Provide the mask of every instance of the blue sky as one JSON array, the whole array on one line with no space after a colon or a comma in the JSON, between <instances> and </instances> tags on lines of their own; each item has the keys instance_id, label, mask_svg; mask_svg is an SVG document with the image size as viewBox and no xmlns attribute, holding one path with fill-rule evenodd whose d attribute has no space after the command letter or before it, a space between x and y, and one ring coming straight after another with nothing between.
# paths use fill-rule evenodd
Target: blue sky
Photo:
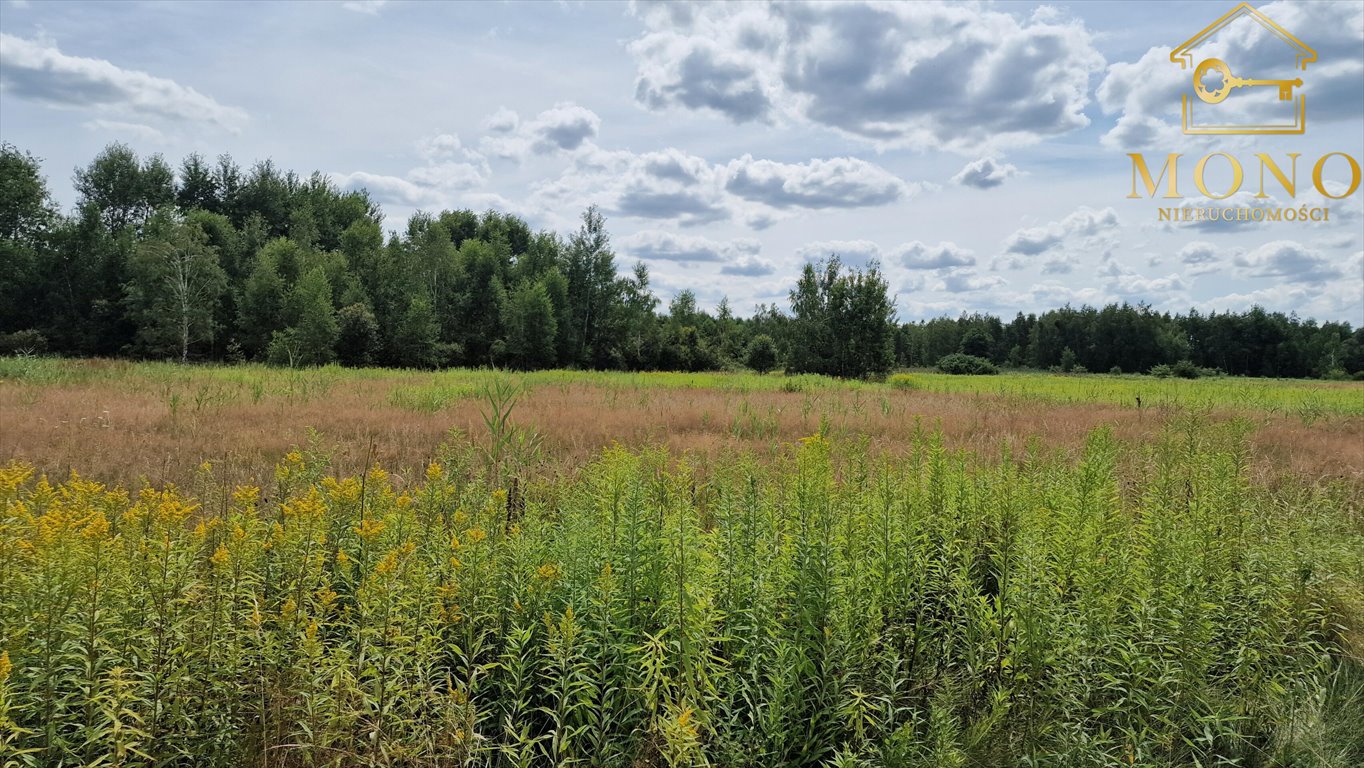
<instances>
[{"instance_id":1,"label":"blue sky","mask_svg":"<svg viewBox=\"0 0 1364 768\"><path fill-rule=\"evenodd\" d=\"M691 287L708 306L727 296L740 313L763 301L781 304L803 261L835 253L851 264L880 259L904 320L978 310L1009 314L1066 304L1142 301L1170 311L1243 309L1255 304L1317 318L1364 323L1364 188L1345 199L1324 201L1310 188L1311 164L1328 151L1364 157L1364 2L1272 2L1258 8L1318 51L1318 61L1296 74L1276 40L1245 18L1208 42L1241 77L1302 76L1309 107L1305 136L1192 138L1179 130L1179 96L1191 82L1167 54L1235 3L731 4L332 2L282 3L0 2L0 137L42 158L55 196L66 207L75 202L70 173L113 140L178 162L187 152L230 153L243 165L268 156L287 169L327 172L342 186L369 188L396 230L415 209L495 208L521 213L535 226L569 232L588 203L604 208L622 270L645 259L661 298ZM1259 182L1255 152L1301 153L1297 198L1271 188L1279 204L1330 205L1331 222L1204 226L1159 224L1157 200L1129 200L1131 151L1185 154L1180 183L1189 205L1201 204L1189 170L1202 154L1223 150L1247 161L1245 191L1225 202L1250 205ZM1240 114L1281 107L1270 90L1245 88L1224 102ZM1345 161L1335 158L1326 179L1346 182Z\"/></svg>"}]
</instances>

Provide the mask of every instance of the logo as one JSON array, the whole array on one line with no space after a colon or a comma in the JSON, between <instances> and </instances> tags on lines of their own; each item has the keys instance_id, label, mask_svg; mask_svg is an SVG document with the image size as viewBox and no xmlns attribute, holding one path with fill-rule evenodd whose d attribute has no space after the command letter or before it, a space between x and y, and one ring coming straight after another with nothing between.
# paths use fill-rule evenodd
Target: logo
<instances>
[{"instance_id":1,"label":"logo","mask_svg":"<svg viewBox=\"0 0 1364 768\"><path fill-rule=\"evenodd\" d=\"M1289 74L1294 74L1318 59L1315 51L1257 9L1243 2L1172 51L1169 59L1185 70L1192 69L1192 92L1182 94L1182 127L1185 135L1303 134L1306 122L1305 95L1296 92L1304 85L1301 77L1254 77L1258 73L1241 71L1249 62L1227 62L1218 57L1197 53L1201 49L1206 53L1215 52L1215 37L1242 18L1257 23L1282 44L1282 59Z\"/></svg>"}]
</instances>

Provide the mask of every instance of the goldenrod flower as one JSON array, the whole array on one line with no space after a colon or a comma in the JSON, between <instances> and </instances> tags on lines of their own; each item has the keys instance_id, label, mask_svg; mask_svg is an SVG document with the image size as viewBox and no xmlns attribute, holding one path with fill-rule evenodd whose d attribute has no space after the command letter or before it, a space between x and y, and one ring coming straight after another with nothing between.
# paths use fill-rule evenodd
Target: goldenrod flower
<instances>
[{"instance_id":1,"label":"goldenrod flower","mask_svg":"<svg viewBox=\"0 0 1364 768\"><path fill-rule=\"evenodd\" d=\"M472 543L477 543L487 538L487 534L483 529L475 527L465 530L464 533L465 537Z\"/></svg>"},{"instance_id":2,"label":"goldenrod flower","mask_svg":"<svg viewBox=\"0 0 1364 768\"><path fill-rule=\"evenodd\" d=\"M85 527L82 532L83 537L89 540L96 541L100 541L104 539L108 536L110 529L110 523L102 511L96 511L88 520Z\"/></svg>"},{"instance_id":3,"label":"goldenrod flower","mask_svg":"<svg viewBox=\"0 0 1364 768\"><path fill-rule=\"evenodd\" d=\"M8 678L13 667L8 651L0 651L0 683L5 682Z\"/></svg>"},{"instance_id":4,"label":"goldenrod flower","mask_svg":"<svg viewBox=\"0 0 1364 768\"><path fill-rule=\"evenodd\" d=\"M431 482L436 482L444 478L444 470L438 462L431 462L426 469L426 478Z\"/></svg>"},{"instance_id":5,"label":"goldenrod flower","mask_svg":"<svg viewBox=\"0 0 1364 768\"><path fill-rule=\"evenodd\" d=\"M230 554L225 545L220 544L216 549L210 558L210 562L217 568L225 568L230 562Z\"/></svg>"},{"instance_id":6,"label":"goldenrod flower","mask_svg":"<svg viewBox=\"0 0 1364 768\"><path fill-rule=\"evenodd\" d=\"M561 575L561 571L558 565L553 563L547 563L540 566L537 570L536 574L538 578L547 581L552 581L556 579Z\"/></svg>"},{"instance_id":7,"label":"goldenrod flower","mask_svg":"<svg viewBox=\"0 0 1364 768\"><path fill-rule=\"evenodd\" d=\"M371 541L381 535L386 526L385 522L379 519L367 517L360 521L359 525L353 527L354 532L366 541Z\"/></svg>"}]
</instances>

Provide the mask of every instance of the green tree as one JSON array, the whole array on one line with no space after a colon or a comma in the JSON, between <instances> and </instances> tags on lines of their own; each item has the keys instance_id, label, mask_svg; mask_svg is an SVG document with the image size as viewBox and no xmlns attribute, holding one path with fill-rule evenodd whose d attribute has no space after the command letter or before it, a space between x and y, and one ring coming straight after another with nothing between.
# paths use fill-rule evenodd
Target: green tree
<instances>
[{"instance_id":1,"label":"green tree","mask_svg":"<svg viewBox=\"0 0 1364 768\"><path fill-rule=\"evenodd\" d=\"M746 355L746 363L748 367L761 374L765 374L776 367L778 360L778 351L774 340L766 334L758 334L750 341Z\"/></svg>"},{"instance_id":2,"label":"green tree","mask_svg":"<svg viewBox=\"0 0 1364 768\"><path fill-rule=\"evenodd\" d=\"M290 297L290 305L293 324L290 330L295 354L294 365L322 365L336 360L336 345L340 331L332 301L332 291L324 270L320 267L314 267L303 276L295 287Z\"/></svg>"},{"instance_id":3,"label":"green tree","mask_svg":"<svg viewBox=\"0 0 1364 768\"><path fill-rule=\"evenodd\" d=\"M265 351L274 333L285 328L285 312L286 288L275 262L275 255L267 250L262 250L244 286L239 309L239 319L240 341L249 355L258 356Z\"/></svg>"},{"instance_id":4,"label":"green tree","mask_svg":"<svg viewBox=\"0 0 1364 768\"><path fill-rule=\"evenodd\" d=\"M524 283L511 294L505 308L503 324L506 332L506 351L512 366L524 369L535 369L551 367L555 363L557 326L554 308L544 282L537 281L532 283Z\"/></svg>"},{"instance_id":5,"label":"green tree","mask_svg":"<svg viewBox=\"0 0 1364 768\"><path fill-rule=\"evenodd\" d=\"M806 264L796 287L790 295L793 314L792 345L790 368L797 372L809 372L846 377L860 377L886 373L894 363L894 309L887 284L874 261L865 271L853 269L844 275L839 259L835 256L817 265Z\"/></svg>"},{"instance_id":6,"label":"green tree","mask_svg":"<svg viewBox=\"0 0 1364 768\"><path fill-rule=\"evenodd\" d=\"M130 280L125 287L128 306L138 326L137 340L144 351L158 353L173 349L182 361L188 360L191 344L211 339L216 328L215 311L227 286L226 275L219 264L217 251L207 243L207 237L200 227L176 221L163 232L147 238L139 244L129 265Z\"/></svg>"},{"instance_id":7,"label":"green tree","mask_svg":"<svg viewBox=\"0 0 1364 768\"><path fill-rule=\"evenodd\" d=\"M440 336L440 328L429 299L423 294L412 298L396 327L390 343L390 351L392 362L398 366L416 368L437 368L443 363Z\"/></svg>"},{"instance_id":8,"label":"green tree","mask_svg":"<svg viewBox=\"0 0 1364 768\"><path fill-rule=\"evenodd\" d=\"M360 303L355 303L343 307L337 314L339 332L336 348L338 359L343 365L351 367L363 367L371 364L378 346L379 336L379 327L375 317L368 307Z\"/></svg>"},{"instance_id":9,"label":"green tree","mask_svg":"<svg viewBox=\"0 0 1364 768\"><path fill-rule=\"evenodd\" d=\"M33 328L44 321L43 302L34 300L44 295L43 288L50 276L44 274L44 262L51 258L49 252L54 227L60 222L37 159L7 143L0 143L0 332Z\"/></svg>"}]
</instances>

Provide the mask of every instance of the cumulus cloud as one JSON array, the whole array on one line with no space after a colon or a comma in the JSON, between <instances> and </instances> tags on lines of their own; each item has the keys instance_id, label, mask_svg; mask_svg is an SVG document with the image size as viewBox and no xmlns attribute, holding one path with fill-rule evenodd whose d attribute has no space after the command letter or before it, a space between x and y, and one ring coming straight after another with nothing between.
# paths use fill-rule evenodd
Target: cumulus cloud
<instances>
[{"instance_id":1,"label":"cumulus cloud","mask_svg":"<svg viewBox=\"0 0 1364 768\"><path fill-rule=\"evenodd\" d=\"M388 0L346 0L340 4L343 9L354 12L370 15L378 15L382 8L387 4Z\"/></svg>"},{"instance_id":2,"label":"cumulus cloud","mask_svg":"<svg viewBox=\"0 0 1364 768\"><path fill-rule=\"evenodd\" d=\"M1082 206L1062 219L1041 226L1024 228L1016 231L1005 240L1005 252L1030 256L1044 253L1060 246L1068 240L1079 238L1092 238L1116 232L1120 225L1115 209L1110 207L1098 210Z\"/></svg>"},{"instance_id":3,"label":"cumulus cloud","mask_svg":"<svg viewBox=\"0 0 1364 768\"><path fill-rule=\"evenodd\" d=\"M951 270L943 275L939 289L951 293L962 293L983 291L998 288L1007 283L997 275L980 276L972 269Z\"/></svg>"},{"instance_id":4,"label":"cumulus cloud","mask_svg":"<svg viewBox=\"0 0 1364 768\"><path fill-rule=\"evenodd\" d=\"M163 132L146 124L100 119L93 119L82 124L86 129L104 134L122 134L127 135L139 141L156 144L167 144L167 138Z\"/></svg>"},{"instance_id":5,"label":"cumulus cloud","mask_svg":"<svg viewBox=\"0 0 1364 768\"><path fill-rule=\"evenodd\" d=\"M1345 274L1340 267L1334 264L1322 253L1294 241L1280 240L1266 243L1245 254L1239 254L1233 258L1233 263L1251 277L1274 278L1293 283L1318 284L1342 278Z\"/></svg>"},{"instance_id":6,"label":"cumulus cloud","mask_svg":"<svg viewBox=\"0 0 1364 768\"><path fill-rule=\"evenodd\" d=\"M621 245L623 252L634 258L652 261L695 262L710 262L731 261L743 257L756 255L761 248L757 240L742 238L729 241L717 241L704 237L657 230L644 230L623 239Z\"/></svg>"},{"instance_id":7,"label":"cumulus cloud","mask_svg":"<svg viewBox=\"0 0 1364 768\"><path fill-rule=\"evenodd\" d=\"M83 108L217 126L235 133L240 131L248 121L247 113L239 108L226 106L188 86L143 72L121 68L106 60L65 55L53 44L0 33L0 88L17 97L61 108Z\"/></svg>"},{"instance_id":8,"label":"cumulus cloud","mask_svg":"<svg viewBox=\"0 0 1364 768\"><path fill-rule=\"evenodd\" d=\"M753 159L750 154L728 163L726 189L737 196L780 209L795 207L808 208L850 208L882 205L896 202L916 189L878 166L856 158L815 159L804 163L793 164Z\"/></svg>"},{"instance_id":9,"label":"cumulus cloud","mask_svg":"<svg viewBox=\"0 0 1364 768\"><path fill-rule=\"evenodd\" d=\"M637 63L636 99L647 108L705 110L737 122L799 120L819 124L880 145L939 147L966 152L991 147L1028 144L1085 127L1090 75L1105 65L1082 22L1060 20L1059 14L1035 14L1028 20L978 6L919 3L848 2L820 4L722 4L661 10L650 5L638 10L648 31L628 46Z\"/></svg>"},{"instance_id":10,"label":"cumulus cloud","mask_svg":"<svg viewBox=\"0 0 1364 768\"><path fill-rule=\"evenodd\" d=\"M423 161L422 165L412 168L403 176L374 174L362 171L333 174L334 181L343 189L366 189L379 202L414 207L433 207L449 204L455 193L481 186L487 182L490 172L486 159L479 153L464 146L457 134L443 133L420 139L414 143L415 152Z\"/></svg>"},{"instance_id":11,"label":"cumulus cloud","mask_svg":"<svg viewBox=\"0 0 1364 768\"><path fill-rule=\"evenodd\" d=\"M580 210L590 204L599 203L607 213L643 219L672 220L686 227L728 220L734 215L733 207L723 188L723 179L720 169L701 158L673 148L640 154L622 150L611 151L589 146L575 158L574 163L558 178L532 184L532 202L547 210Z\"/></svg>"},{"instance_id":12,"label":"cumulus cloud","mask_svg":"<svg viewBox=\"0 0 1364 768\"><path fill-rule=\"evenodd\" d=\"M879 260L881 256L880 248L876 243L866 240L833 240L812 242L798 248L796 254L802 261L813 262L835 256L843 263L851 266L864 267L873 260Z\"/></svg>"},{"instance_id":13,"label":"cumulus cloud","mask_svg":"<svg viewBox=\"0 0 1364 768\"><path fill-rule=\"evenodd\" d=\"M906 268L919 270L961 267L974 265L977 261L971 251L951 242L940 242L932 247L916 240L899 247L893 255L893 260Z\"/></svg>"},{"instance_id":14,"label":"cumulus cloud","mask_svg":"<svg viewBox=\"0 0 1364 768\"><path fill-rule=\"evenodd\" d=\"M520 160L529 153L546 154L558 151L571 152L578 150L597 135L601 121L594 112L571 102L561 102L531 118L524 121L514 112L503 107L485 119L483 125L490 133L482 139L480 145L486 152L502 159Z\"/></svg>"},{"instance_id":15,"label":"cumulus cloud","mask_svg":"<svg viewBox=\"0 0 1364 768\"><path fill-rule=\"evenodd\" d=\"M1267 79L1302 78L1303 85L1295 89L1293 101L1278 101L1276 88L1243 88L1232 92L1223 103L1211 106L1192 98L1193 119L1200 124L1227 123L1292 122L1297 94L1306 95L1310 120L1355 119L1364 107L1364 92L1358 87L1364 68L1358 52L1364 41L1364 7L1356 3L1297 2L1290 0L1262 5L1258 10L1314 47L1319 57L1303 71L1295 68L1295 57L1282 40L1247 15L1237 19L1203 42L1194 53L1196 62L1213 57L1223 60L1236 76ZM1192 71L1170 61L1170 46L1148 48L1136 61L1111 63L1095 95L1103 112L1117 116L1115 127L1105 134L1102 142L1109 147L1134 149L1167 144L1177 137L1183 139L1181 127L1181 96L1192 93ZM1214 88L1220 83L1213 77L1206 85ZM1191 36L1197 28L1186 30Z\"/></svg>"},{"instance_id":16,"label":"cumulus cloud","mask_svg":"<svg viewBox=\"0 0 1364 768\"><path fill-rule=\"evenodd\" d=\"M749 277L756 277L769 275L775 273L775 266L769 261L753 255L745 255L727 264L721 268L721 274Z\"/></svg>"},{"instance_id":17,"label":"cumulus cloud","mask_svg":"<svg viewBox=\"0 0 1364 768\"><path fill-rule=\"evenodd\" d=\"M1016 166L1007 163L1003 163L989 157L984 157L967 163L951 180L955 184L981 189L988 189L1000 186L1008 179L1016 176L1018 172Z\"/></svg>"}]
</instances>

